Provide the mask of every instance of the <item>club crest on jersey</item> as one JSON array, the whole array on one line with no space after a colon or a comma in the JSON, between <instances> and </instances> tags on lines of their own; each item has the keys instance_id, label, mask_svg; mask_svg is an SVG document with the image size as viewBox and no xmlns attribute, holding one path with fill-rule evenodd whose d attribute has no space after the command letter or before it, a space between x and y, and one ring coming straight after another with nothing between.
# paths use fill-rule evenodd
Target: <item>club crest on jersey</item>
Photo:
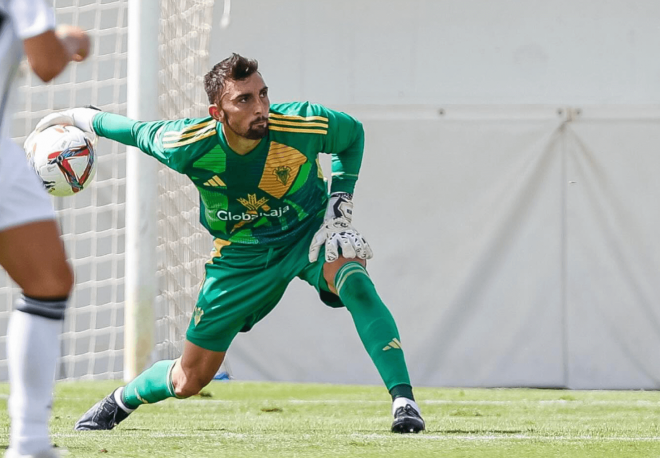
<instances>
[{"instance_id":1,"label":"club crest on jersey","mask_svg":"<svg viewBox=\"0 0 660 458\"><path fill-rule=\"evenodd\" d=\"M291 171L292 173L291 167L287 166L282 166L278 167L273 170L273 174L277 177L278 181L283 185L287 185L288 182L291 176Z\"/></svg>"}]
</instances>

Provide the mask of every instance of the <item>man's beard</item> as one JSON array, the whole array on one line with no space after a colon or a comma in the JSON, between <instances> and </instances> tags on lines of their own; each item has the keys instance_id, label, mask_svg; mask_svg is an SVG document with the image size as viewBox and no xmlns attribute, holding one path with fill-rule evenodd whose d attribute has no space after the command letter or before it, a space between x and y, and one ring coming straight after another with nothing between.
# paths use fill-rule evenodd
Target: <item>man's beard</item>
<instances>
[{"instance_id":1,"label":"man's beard","mask_svg":"<svg viewBox=\"0 0 660 458\"><path fill-rule=\"evenodd\" d=\"M268 123L263 127L259 126L258 128L252 125L260 122L267 121L267 118L260 120L256 121L245 131L241 131L233 127L230 122L227 116L227 126L238 135L246 139L253 140L260 140L268 135Z\"/></svg>"},{"instance_id":2,"label":"man's beard","mask_svg":"<svg viewBox=\"0 0 660 458\"><path fill-rule=\"evenodd\" d=\"M267 125L263 127L250 127L244 136L246 138L252 140L256 140L261 139L267 136L268 132L268 127Z\"/></svg>"}]
</instances>

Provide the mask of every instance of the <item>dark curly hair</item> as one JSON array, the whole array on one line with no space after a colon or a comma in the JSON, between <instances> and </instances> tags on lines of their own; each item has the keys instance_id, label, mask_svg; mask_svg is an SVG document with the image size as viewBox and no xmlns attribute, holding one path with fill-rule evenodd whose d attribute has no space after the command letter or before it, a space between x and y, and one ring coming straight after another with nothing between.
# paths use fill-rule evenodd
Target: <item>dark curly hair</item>
<instances>
[{"instance_id":1,"label":"dark curly hair","mask_svg":"<svg viewBox=\"0 0 660 458\"><path fill-rule=\"evenodd\" d=\"M208 97L210 104L218 103L226 80L242 81L258 71L258 61L244 57L234 52L231 56L216 64L204 77L204 87Z\"/></svg>"}]
</instances>

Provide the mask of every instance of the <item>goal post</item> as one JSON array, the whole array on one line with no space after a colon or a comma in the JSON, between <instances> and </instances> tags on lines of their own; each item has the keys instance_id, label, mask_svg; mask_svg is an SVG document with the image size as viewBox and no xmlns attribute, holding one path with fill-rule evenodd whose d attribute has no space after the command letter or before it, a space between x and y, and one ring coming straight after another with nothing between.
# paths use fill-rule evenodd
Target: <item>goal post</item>
<instances>
[{"instance_id":1,"label":"goal post","mask_svg":"<svg viewBox=\"0 0 660 458\"><path fill-rule=\"evenodd\" d=\"M156 219L157 187L157 163L134 147L128 147L127 151L126 184L126 261L125 279L124 380L129 382L145 369L151 361L151 356L154 345L154 304L156 296L156 255L157 225ZM127 117L145 121L158 119L158 55L159 15L160 9L159 0L132 0L128 7Z\"/></svg>"}]
</instances>

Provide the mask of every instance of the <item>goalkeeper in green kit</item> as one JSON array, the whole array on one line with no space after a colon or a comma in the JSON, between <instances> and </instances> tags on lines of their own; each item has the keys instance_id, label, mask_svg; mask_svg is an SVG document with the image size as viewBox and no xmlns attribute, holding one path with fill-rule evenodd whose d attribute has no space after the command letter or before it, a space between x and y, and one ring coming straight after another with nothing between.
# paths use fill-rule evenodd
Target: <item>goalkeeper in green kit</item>
<instances>
[{"instance_id":1,"label":"goalkeeper in green kit","mask_svg":"<svg viewBox=\"0 0 660 458\"><path fill-rule=\"evenodd\" d=\"M255 61L235 54L215 65L203 80L210 104L208 118L142 122L88 108L78 108L49 115L38 124L37 131L53 124L68 124L139 149L192 180L200 194L200 222L214 236L214 247L187 333L181 358L157 362L124 387L118 388L86 412L75 425L76 430L110 430L140 406L170 398L186 398L196 394L214 378L235 335L249 330L275 307L295 276L315 287L322 301L332 307L344 307L350 312L359 335L393 399L393 432L405 433L422 431L426 427L414 398L395 320L379 297L366 269L366 261L373 255L367 242L352 226L352 195L362 160L364 135L360 122L345 114L310 103L269 104L268 91ZM320 153L332 154L332 180L330 196L317 158Z\"/></svg>"}]
</instances>

